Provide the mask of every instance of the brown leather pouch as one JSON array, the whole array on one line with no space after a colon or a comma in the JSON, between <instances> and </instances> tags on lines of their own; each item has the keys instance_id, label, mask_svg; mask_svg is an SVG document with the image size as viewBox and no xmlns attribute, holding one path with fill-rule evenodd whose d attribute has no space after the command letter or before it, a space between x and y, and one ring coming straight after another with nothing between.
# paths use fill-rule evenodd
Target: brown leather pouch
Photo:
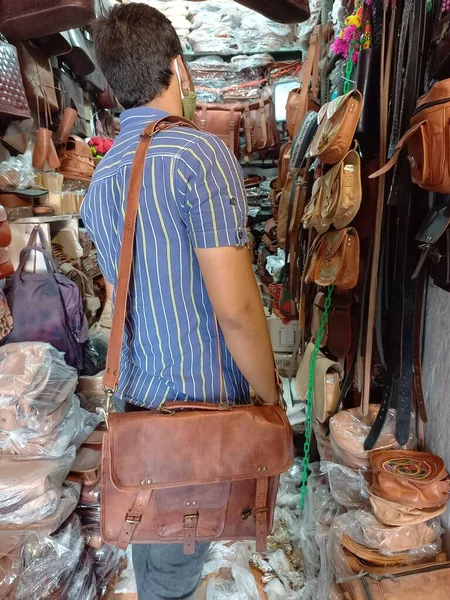
<instances>
[{"instance_id":1,"label":"brown leather pouch","mask_svg":"<svg viewBox=\"0 0 450 600\"><path fill-rule=\"evenodd\" d=\"M276 184L276 191L279 192L282 190L286 181L289 170L290 158L290 151L292 146L292 142L288 142L281 147L280 152L278 163L278 168Z\"/></svg>"},{"instance_id":2,"label":"brown leather pouch","mask_svg":"<svg viewBox=\"0 0 450 600\"><path fill-rule=\"evenodd\" d=\"M347 94L339 97L322 107L319 112L318 120L319 124L318 129L311 143L308 156L320 159L323 164L335 164L344 158L351 147L362 109L362 98L361 93L357 90L353 90Z\"/></svg>"},{"instance_id":3,"label":"brown leather pouch","mask_svg":"<svg viewBox=\"0 0 450 600\"><path fill-rule=\"evenodd\" d=\"M450 487L450 482L442 459L430 453L400 450L393 451L387 450L381 450L371 454L372 482L372 492L382 498L410 506L422 508L432 508L440 506L448 502Z\"/></svg>"},{"instance_id":4,"label":"brown leather pouch","mask_svg":"<svg viewBox=\"0 0 450 600\"><path fill-rule=\"evenodd\" d=\"M351 289L356 286L359 276L359 260L360 256L359 238L357 232L354 228L349 227L341 230L329 232L317 237L312 247L309 267L305 279L306 283L313 282L321 286L334 285L342 289Z\"/></svg>"},{"instance_id":5,"label":"brown leather pouch","mask_svg":"<svg viewBox=\"0 0 450 600\"><path fill-rule=\"evenodd\" d=\"M324 331L321 347L326 346L332 355L337 358L343 358L350 352L352 339L351 314L351 308L353 301L352 292L334 292L332 302L328 314L328 321ZM318 292L314 300L312 315L311 333L313 337L316 337L321 322L321 318L324 310L326 294L322 292Z\"/></svg>"},{"instance_id":6,"label":"brown leather pouch","mask_svg":"<svg viewBox=\"0 0 450 600\"><path fill-rule=\"evenodd\" d=\"M30 107L34 108L38 106L41 113L48 111L52 113L57 112L59 109L50 61L47 55L29 41L26 41L17 43L17 49L21 66L22 76L28 101Z\"/></svg>"},{"instance_id":7,"label":"brown leather pouch","mask_svg":"<svg viewBox=\"0 0 450 600\"><path fill-rule=\"evenodd\" d=\"M412 181L424 189L443 194L450 194L450 151L448 141L450 134L450 78L434 84L429 92L418 99L415 111L411 119L411 127L398 142L395 153L386 165L371 175L371 179L385 173L394 166L403 147L407 144L408 148L408 159L410 163Z\"/></svg>"},{"instance_id":8,"label":"brown leather pouch","mask_svg":"<svg viewBox=\"0 0 450 600\"><path fill-rule=\"evenodd\" d=\"M193 121L199 129L216 135L222 139L229 148L233 151L236 156L239 156L239 133L241 125L242 112L240 104L233 104L197 103L196 110Z\"/></svg>"}]
</instances>

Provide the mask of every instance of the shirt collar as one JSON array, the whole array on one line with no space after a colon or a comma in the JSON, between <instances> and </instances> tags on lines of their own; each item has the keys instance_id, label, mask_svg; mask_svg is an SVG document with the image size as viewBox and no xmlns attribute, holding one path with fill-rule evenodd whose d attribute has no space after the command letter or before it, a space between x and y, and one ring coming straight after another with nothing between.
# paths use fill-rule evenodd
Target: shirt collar
<instances>
[{"instance_id":1,"label":"shirt collar","mask_svg":"<svg viewBox=\"0 0 450 600\"><path fill-rule=\"evenodd\" d=\"M161 119L169 114L165 111L150 107L139 107L137 108L129 109L122 112L120 116L121 132L130 130L140 125L143 126L153 121Z\"/></svg>"}]
</instances>

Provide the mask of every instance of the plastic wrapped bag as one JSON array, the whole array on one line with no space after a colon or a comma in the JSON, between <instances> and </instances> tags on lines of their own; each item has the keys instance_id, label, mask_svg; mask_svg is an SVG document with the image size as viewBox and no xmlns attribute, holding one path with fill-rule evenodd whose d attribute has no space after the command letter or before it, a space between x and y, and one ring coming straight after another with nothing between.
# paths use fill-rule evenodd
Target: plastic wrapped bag
<instances>
[{"instance_id":1,"label":"plastic wrapped bag","mask_svg":"<svg viewBox=\"0 0 450 600\"><path fill-rule=\"evenodd\" d=\"M321 461L320 469L322 473L327 474L331 494L336 501L343 506L349 509L362 508L369 505L369 497L367 483L362 474L348 467L345 467L336 463L325 461Z\"/></svg>"},{"instance_id":2,"label":"plastic wrapped bag","mask_svg":"<svg viewBox=\"0 0 450 600\"><path fill-rule=\"evenodd\" d=\"M0 531L0 600L9 600L15 598L15 592L23 569L22 552L25 544L32 534L31 532L27 531L10 532Z\"/></svg>"},{"instance_id":3,"label":"plastic wrapped bag","mask_svg":"<svg viewBox=\"0 0 450 600\"><path fill-rule=\"evenodd\" d=\"M101 335L90 336L85 344L82 376L94 376L105 369L106 365L106 360L108 348L108 344Z\"/></svg>"},{"instance_id":4,"label":"plastic wrapped bag","mask_svg":"<svg viewBox=\"0 0 450 600\"><path fill-rule=\"evenodd\" d=\"M253 575L248 571L237 565L233 565L230 567L222 567L216 576L211 579L208 584L206 594L206 600L259 600L260 596Z\"/></svg>"},{"instance_id":5,"label":"plastic wrapped bag","mask_svg":"<svg viewBox=\"0 0 450 600\"><path fill-rule=\"evenodd\" d=\"M63 414L57 411L75 388L77 377L76 370L68 366L63 359L63 354L49 344L33 342L25 342L4 345L0 349L0 419L2 431L11 431L21 428L26 428L43 435L53 430L55 425L61 423L67 412Z\"/></svg>"},{"instance_id":6,"label":"plastic wrapped bag","mask_svg":"<svg viewBox=\"0 0 450 600\"><path fill-rule=\"evenodd\" d=\"M49 599L68 600L70 587L75 583L75 577L84 549L84 542L78 517L74 514L61 530L51 537L34 534L25 545L23 552L24 567L17 590L16 600L27 600L44 598ZM86 598L78 596L77 600L91 600L91 597Z\"/></svg>"},{"instance_id":7,"label":"plastic wrapped bag","mask_svg":"<svg viewBox=\"0 0 450 600\"><path fill-rule=\"evenodd\" d=\"M27 188L34 185L35 175L29 155L20 155L17 157L12 157L7 160L0 163L0 187L24 188Z\"/></svg>"},{"instance_id":8,"label":"plastic wrapped bag","mask_svg":"<svg viewBox=\"0 0 450 600\"><path fill-rule=\"evenodd\" d=\"M64 455L58 458L46 459L15 456L0 456L0 527L6 527L10 525L21 525L25 526L39 521L52 514L57 508L61 498L62 483L69 472L75 457L75 447L71 446Z\"/></svg>"}]
</instances>

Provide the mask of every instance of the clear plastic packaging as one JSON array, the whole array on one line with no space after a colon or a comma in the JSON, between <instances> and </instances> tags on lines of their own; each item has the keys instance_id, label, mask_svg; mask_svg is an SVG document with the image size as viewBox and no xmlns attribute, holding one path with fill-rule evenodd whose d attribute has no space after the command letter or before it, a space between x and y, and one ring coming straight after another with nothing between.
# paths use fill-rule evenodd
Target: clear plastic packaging
<instances>
[{"instance_id":1,"label":"clear plastic packaging","mask_svg":"<svg viewBox=\"0 0 450 600\"><path fill-rule=\"evenodd\" d=\"M56 510L61 499L62 482L69 472L75 457L75 447L71 446L64 455L58 458L46 459L15 456L0 456L0 527L21 525L25 527L49 516Z\"/></svg>"},{"instance_id":2,"label":"clear plastic packaging","mask_svg":"<svg viewBox=\"0 0 450 600\"><path fill-rule=\"evenodd\" d=\"M285 553L280 548L274 552L269 554L268 558L268 562L281 582L287 590L299 590L303 587L305 580L305 573L301 570L294 570Z\"/></svg>"},{"instance_id":3,"label":"clear plastic packaging","mask_svg":"<svg viewBox=\"0 0 450 600\"><path fill-rule=\"evenodd\" d=\"M29 156L25 154L17 157L12 157L0 163L0 187L9 187L20 189L28 188L34 184L35 175L31 161Z\"/></svg>"},{"instance_id":4,"label":"clear plastic packaging","mask_svg":"<svg viewBox=\"0 0 450 600\"><path fill-rule=\"evenodd\" d=\"M116 548L103 543L99 549L89 548L88 553L92 560L94 572L97 584L97 590L101 593L115 576L116 577L123 566L124 562L124 553Z\"/></svg>"},{"instance_id":5,"label":"clear plastic packaging","mask_svg":"<svg viewBox=\"0 0 450 600\"><path fill-rule=\"evenodd\" d=\"M412 530L410 525L400 528L396 527L392 528L380 524L371 513L363 511L351 511L336 518L330 531L328 539L327 550L328 559L337 582L339 583L350 577L357 575L360 569L359 564L383 564L383 559L393 567L422 562L432 561L440 551L442 546L440 537L443 531L436 521L429 524L420 523L421 529ZM355 567L350 563L347 556L356 556ZM403 548L403 551L394 551L394 549ZM413 548L404 550L409 544ZM420 547L416 545L421 542L425 542ZM348 549L344 550L343 543ZM353 568L358 569L354 573Z\"/></svg>"},{"instance_id":6,"label":"clear plastic packaging","mask_svg":"<svg viewBox=\"0 0 450 600\"><path fill-rule=\"evenodd\" d=\"M90 336L85 344L82 376L94 376L105 369L108 348L108 344L100 334L96 336Z\"/></svg>"},{"instance_id":7,"label":"clear plastic packaging","mask_svg":"<svg viewBox=\"0 0 450 600\"><path fill-rule=\"evenodd\" d=\"M343 506L349 509L355 509L367 507L369 503L369 497L367 483L362 474L348 467L345 467L336 463L326 461L322 461L320 468L321 472L327 475L331 494L336 501Z\"/></svg>"},{"instance_id":8,"label":"clear plastic packaging","mask_svg":"<svg viewBox=\"0 0 450 600\"><path fill-rule=\"evenodd\" d=\"M4 345L0 349L0 414L1 430L6 431L12 431L21 428L27 428L44 436L54 429L55 424L61 423L67 413L58 410L75 388L77 377L76 370L68 366L63 359L63 354L49 344L33 342L25 342Z\"/></svg>"},{"instance_id":9,"label":"clear plastic packaging","mask_svg":"<svg viewBox=\"0 0 450 600\"><path fill-rule=\"evenodd\" d=\"M255 579L251 573L238 565L233 565L230 567L224 567L220 568L218 574L209 580L206 592L206 600L259 600L260 596L257 588Z\"/></svg>"},{"instance_id":10,"label":"clear plastic packaging","mask_svg":"<svg viewBox=\"0 0 450 600\"><path fill-rule=\"evenodd\" d=\"M75 581L75 575L80 565L80 560L84 550L84 542L81 532L80 522L76 515L72 515L61 530L52 536L33 535L25 545L23 552L24 568L19 583L15 600L27 600L44 598L48 600L63 600L75 599L68 594ZM86 597L78 596L77 600L91 600L92 597Z\"/></svg>"},{"instance_id":11,"label":"clear plastic packaging","mask_svg":"<svg viewBox=\"0 0 450 600\"><path fill-rule=\"evenodd\" d=\"M12 532L0 531L0 599L5 600L14 599L17 586L23 569L22 552L25 544L32 534L31 532L25 531Z\"/></svg>"},{"instance_id":12,"label":"clear plastic packaging","mask_svg":"<svg viewBox=\"0 0 450 600\"><path fill-rule=\"evenodd\" d=\"M98 414L89 412L80 407L80 399L72 393L66 401L68 408L66 415L61 423L55 422L53 430L42 436L31 429L17 429L13 431L6 431L0 432L0 454L39 457L58 457L63 455L72 444L78 448L104 418Z\"/></svg>"},{"instance_id":13,"label":"clear plastic packaging","mask_svg":"<svg viewBox=\"0 0 450 600\"><path fill-rule=\"evenodd\" d=\"M368 415L364 417L358 408L340 411L330 419L330 440L334 461L350 468L368 471L370 467L370 453L379 449L395 449L400 448L395 438L396 412L393 408L389 410L383 429L372 451L364 450L364 442L378 413L380 405L370 403ZM408 443L405 448L414 449L414 436L412 432ZM413 418L410 423L415 423Z\"/></svg>"}]
</instances>

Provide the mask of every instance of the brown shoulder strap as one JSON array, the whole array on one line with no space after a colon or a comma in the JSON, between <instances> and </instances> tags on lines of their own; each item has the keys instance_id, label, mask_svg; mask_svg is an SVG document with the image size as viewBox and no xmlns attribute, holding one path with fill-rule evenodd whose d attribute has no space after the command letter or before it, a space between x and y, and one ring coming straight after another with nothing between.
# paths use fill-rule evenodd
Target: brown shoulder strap
<instances>
[{"instance_id":1,"label":"brown shoulder strap","mask_svg":"<svg viewBox=\"0 0 450 600\"><path fill-rule=\"evenodd\" d=\"M126 204L125 219L120 252L114 309L105 373L103 380L105 390L115 391L118 381L123 335L126 316L128 294L133 257L136 222L139 204L139 200L143 179L146 154L155 134L160 131L178 126L181 126L198 129L192 122L181 117L167 116L162 119L148 124L142 135L136 151L132 166Z\"/></svg>"},{"instance_id":2,"label":"brown shoulder strap","mask_svg":"<svg viewBox=\"0 0 450 600\"><path fill-rule=\"evenodd\" d=\"M299 105L302 106L306 103L306 98L310 88L311 75L312 75L311 90L314 96L317 98L319 94L319 71L320 49L320 40L321 26L316 26L310 36L308 52L303 67L301 74L301 81L300 100Z\"/></svg>"}]
</instances>

